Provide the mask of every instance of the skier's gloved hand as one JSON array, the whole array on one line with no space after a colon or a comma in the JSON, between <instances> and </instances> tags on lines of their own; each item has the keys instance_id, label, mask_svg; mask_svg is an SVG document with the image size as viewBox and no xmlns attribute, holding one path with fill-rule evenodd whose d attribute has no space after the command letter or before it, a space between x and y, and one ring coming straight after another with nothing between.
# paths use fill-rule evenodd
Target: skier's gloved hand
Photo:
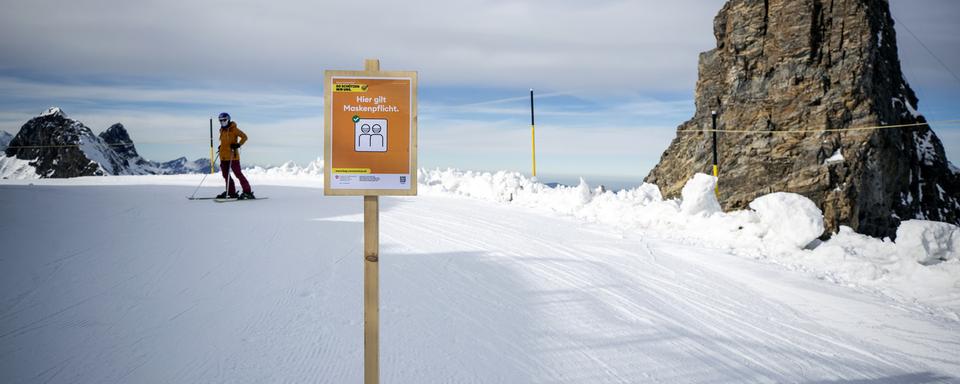
<instances>
[{"instance_id":1,"label":"skier's gloved hand","mask_svg":"<svg viewBox=\"0 0 960 384\"><path fill-rule=\"evenodd\" d=\"M231 145L230 143L230 148L235 150L236 149L240 148L241 145L238 143L232 143Z\"/></svg>"}]
</instances>

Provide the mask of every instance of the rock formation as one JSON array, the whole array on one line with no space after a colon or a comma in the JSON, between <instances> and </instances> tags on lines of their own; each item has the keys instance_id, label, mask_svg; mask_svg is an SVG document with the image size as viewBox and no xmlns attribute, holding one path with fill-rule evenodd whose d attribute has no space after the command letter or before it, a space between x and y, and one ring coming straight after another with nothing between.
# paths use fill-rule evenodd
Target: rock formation
<instances>
[{"instance_id":1,"label":"rock formation","mask_svg":"<svg viewBox=\"0 0 960 384\"><path fill-rule=\"evenodd\" d=\"M97 136L111 147L119 156L126 158L132 158L139 157L132 140L125 128L121 123L116 123L103 132L102 132Z\"/></svg>"},{"instance_id":2,"label":"rock formation","mask_svg":"<svg viewBox=\"0 0 960 384\"><path fill-rule=\"evenodd\" d=\"M887 0L729 0L713 21L717 47L700 55L695 117L679 126L678 134L645 181L660 185L664 196L677 196L685 181L698 172L711 173L711 111L718 111L718 129L747 132L719 132L720 200L725 210L745 208L755 198L768 193L782 191L799 193L813 200L824 213L827 229L833 233L841 224L873 236L894 236L900 221L917 218L960 224L960 176L946 159L942 144L917 111L918 99L901 74L894 24ZM886 125L883 129L859 129Z\"/></svg>"}]
</instances>

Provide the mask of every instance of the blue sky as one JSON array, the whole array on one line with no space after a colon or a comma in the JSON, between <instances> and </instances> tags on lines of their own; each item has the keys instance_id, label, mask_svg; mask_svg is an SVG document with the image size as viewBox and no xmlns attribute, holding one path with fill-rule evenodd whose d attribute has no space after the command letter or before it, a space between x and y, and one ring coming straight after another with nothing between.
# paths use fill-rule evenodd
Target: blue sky
<instances>
[{"instance_id":1,"label":"blue sky","mask_svg":"<svg viewBox=\"0 0 960 384\"><path fill-rule=\"evenodd\" d=\"M594 180L638 180L647 174L673 137L676 126L692 116L698 53L713 48L712 20L724 0L643 1L503 1L499 0L368 2L360 13L351 2L284 1L152 1L86 0L71 2L40 0L5 5L0 26L0 130L15 133L24 122L47 107L57 105L98 132L119 121L127 127L142 155L155 161L184 156L196 158L208 156L208 118L228 110L252 138L244 153L245 163L278 164L288 160L305 163L322 155L322 70L360 68L365 58L380 58L383 69L418 70L420 77L420 162L421 166L530 172L528 89L537 89L538 172L560 179L581 175ZM956 74L960 69L960 4L950 0L893 0L890 5L898 22L898 38L905 75L920 97L920 111L932 121L960 119L960 79L955 78L902 27L906 25ZM954 164L960 160L960 126L933 125Z\"/></svg>"}]
</instances>

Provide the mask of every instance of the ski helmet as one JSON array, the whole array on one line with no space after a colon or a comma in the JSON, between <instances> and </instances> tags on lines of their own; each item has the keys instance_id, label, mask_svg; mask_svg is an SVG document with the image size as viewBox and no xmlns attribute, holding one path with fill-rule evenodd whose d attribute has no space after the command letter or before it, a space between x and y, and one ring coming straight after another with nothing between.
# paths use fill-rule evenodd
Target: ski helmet
<instances>
[{"instance_id":1,"label":"ski helmet","mask_svg":"<svg viewBox=\"0 0 960 384\"><path fill-rule=\"evenodd\" d=\"M221 112L223 113L220 113L218 118L220 122L221 127L226 127L229 123L231 119L230 115L225 112Z\"/></svg>"}]
</instances>

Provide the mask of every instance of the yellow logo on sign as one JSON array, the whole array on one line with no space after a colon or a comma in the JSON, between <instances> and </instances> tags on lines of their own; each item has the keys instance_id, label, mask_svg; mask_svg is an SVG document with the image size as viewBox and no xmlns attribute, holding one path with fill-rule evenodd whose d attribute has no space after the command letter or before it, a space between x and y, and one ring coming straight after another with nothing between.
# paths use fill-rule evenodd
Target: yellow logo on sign
<instances>
[{"instance_id":1,"label":"yellow logo on sign","mask_svg":"<svg viewBox=\"0 0 960 384\"><path fill-rule=\"evenodd\" d=\"M369 89L367 84L335 84L334 92L365 92Z\"/></svg>"}]
</instances>

